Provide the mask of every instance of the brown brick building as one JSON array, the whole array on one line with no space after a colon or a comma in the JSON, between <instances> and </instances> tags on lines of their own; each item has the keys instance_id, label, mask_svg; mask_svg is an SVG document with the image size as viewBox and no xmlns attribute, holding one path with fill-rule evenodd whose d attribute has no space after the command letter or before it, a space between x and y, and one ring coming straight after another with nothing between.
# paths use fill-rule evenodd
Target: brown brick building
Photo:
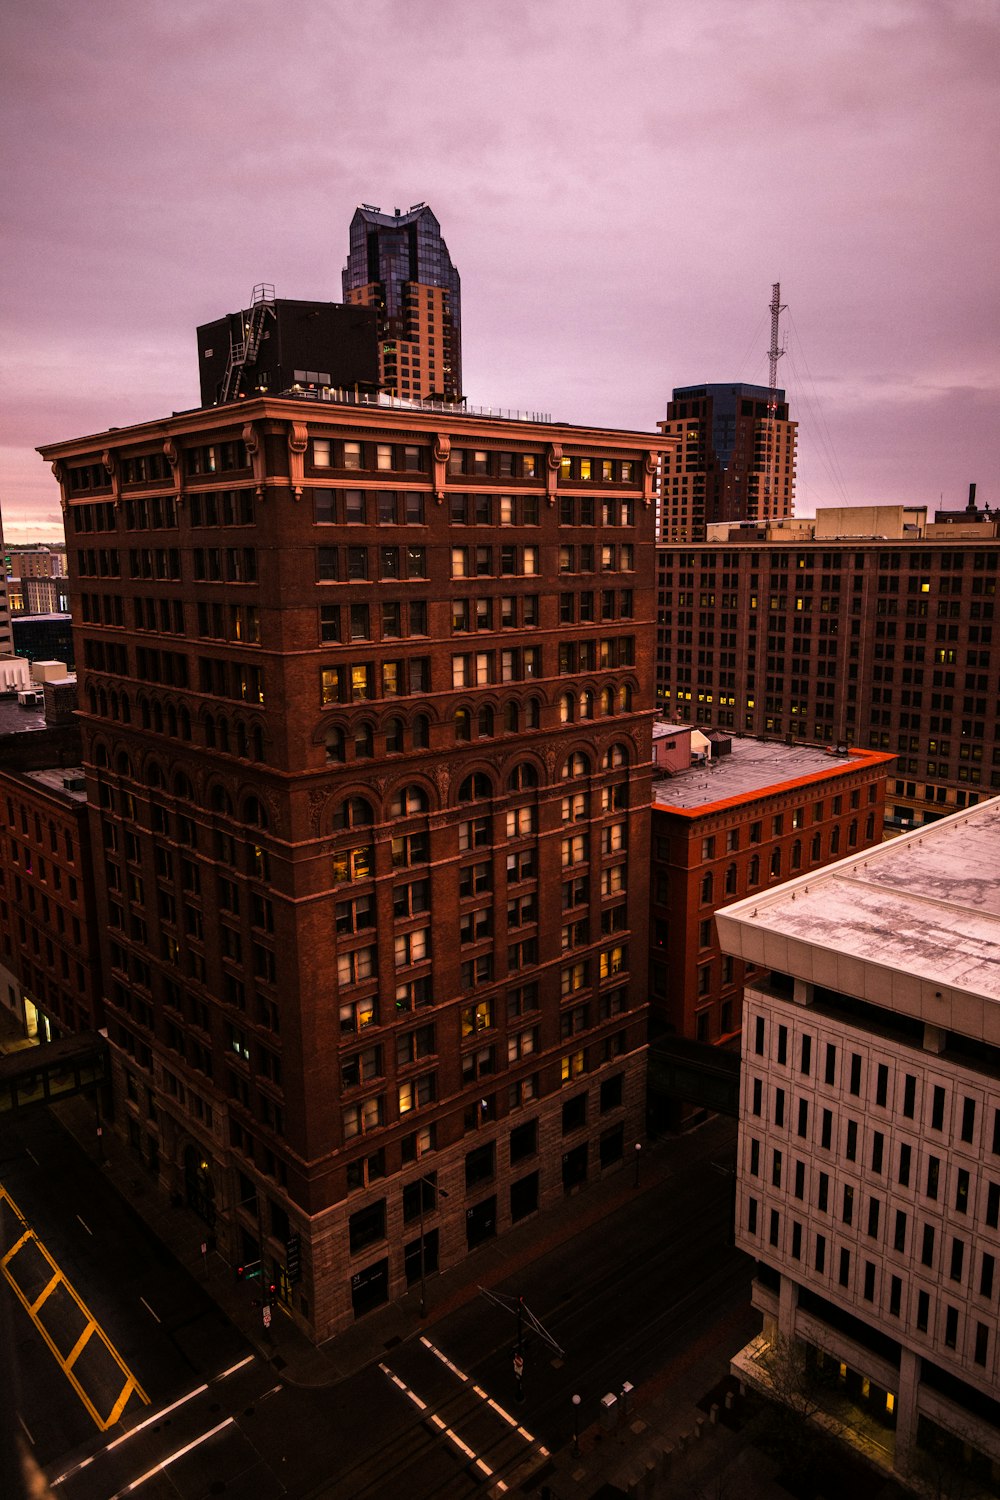
<instances>
[{"instance_id":1,"label":"brown brick building","mask_svg":"<svg viewBox=\"0 0 1000 1500\"><path fill-rule=\"evenodd\" d=\"M660 546L657 553L658 582L657 698L664 716L755 735L887 750L899 756L888 790L887 823L904 827L974 803L1000 789L1000 741L996 708L1000 697L1000 664L995 619L1000 553L995 524L926 526L921 513L884 508L853 520L849 512L818 513L816 521L792 524L809 530L743 529L697 546ZM847 524L868 527L869 535L843 536Z\"/></svg>"},{"instance_id":2,"label":"brown brick building","mask_svg":"<svg viewBox=\"0 0 1000 1500\"><path fill-rule=\"evenodd\" d=\"M671 775L657 777L654 769L651 844L650 1018L652 1027L702 1042L723 1043L740 1035L745 972L742 962L720 952L714 913L755 890L764 892L795 875L807 873L881 841L885 806L886 775L894 757L882 753L854 750L835 755L817 747L720 736L702 758L686 765L683 743L669 756L657 750L666 738L691 741L690 727L654 725L654 760L671 765Z\"/></svg>"},{"instance_id":3,"label":"brown brick building","mask_svg":"<svg viewBox=\"0 0 1000 1500\"><path fill-rule=\"evenodd\" d=\"M125 1128L168 1190L185 1192L233 1263L262 1257L290 1311L322 1338L419 1277L421 1195L427 1270L454 1263L476 1245L618 1163L641 1131L645 1053L648 833L654 622L653 497L659 438L641 434L346 404L262 398L48 447L65 508L80 671L84 755L95 845L105 852L99 888L116 1090ZM302 1281L285 1276L287 1240L301 1236Z\"/></svg>"},{"instance_id":4,"label":"brown brick building","mask_svg":"<svg viewBox=\"0 0 1000 1500\"><path fill-rule=\"evenodd\" d=\"M49 1041L64 1034L96 1029L101 1023L100 955L97 947L95 894L91 877L90 832L83 770L78 764L79 740L73 726L62 730L26 729L24 712L6 703L0 713L0 1001L31 1037Z\"/></svg>"},{"instance_id":5,"label":"brown brick building","mask_svg":"<svg viewBox=\"0 0 1000 1500\"><path fill-rule=\"evenodd\" d=\"M677 441L675 447L663 453L660 502L660 540L669 542L702 541L710 524L791 516L794 504L797 423L791 421L784 391L744 384L711 384L674 389L660 430Z\"/></svg>"}]
</instances>

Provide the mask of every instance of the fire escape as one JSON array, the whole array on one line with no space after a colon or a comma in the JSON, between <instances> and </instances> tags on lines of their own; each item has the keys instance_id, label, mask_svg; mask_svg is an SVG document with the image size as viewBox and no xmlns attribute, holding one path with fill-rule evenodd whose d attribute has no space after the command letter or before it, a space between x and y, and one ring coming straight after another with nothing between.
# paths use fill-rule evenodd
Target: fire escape
<instances>
[{"instance_id":1,"label":"fire escape","mask_svg":"<svg viewBox=\"0 0 1000 1500\"><path fill-rule=\"evenodd\" d=\"M250 308L241 314L242 340L236 340L230 333L230 350L225 374L220 388L219 405L234 400L239 396L242 379L246 367L255 365L266 321L276 316L274 285L262 283L254 286Z\"/></svg>"}]
</instances>

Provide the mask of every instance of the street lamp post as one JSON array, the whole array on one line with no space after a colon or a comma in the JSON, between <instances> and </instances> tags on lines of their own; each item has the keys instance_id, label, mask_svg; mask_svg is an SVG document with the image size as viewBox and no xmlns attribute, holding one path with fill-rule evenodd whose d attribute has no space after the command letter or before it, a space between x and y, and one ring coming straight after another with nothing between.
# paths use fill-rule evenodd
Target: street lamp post
<instances>
[{"instance_id":1,"label":"street lamp post","mask_svg":"<svg viewBox=\"0 0 1000 1500\"><path fill-rule=\"evenodd\" d=\"M573 1412L574 1418L574 1435L573 1448L574 1456L580 1457L579 1438L579 1417L581 1401L581 1396L575 1392L572 1397Z\"/></svg>"},{"instance_id":2,"label":"street lamp post","mask_svg":"<svg viewBox=\"0 0 1000 1500\"><path fill-rule=\"evenodd\" d=\"M634 1181L634 1188L638 1189L640 1182L640 1168L642 1147L641 1142L635 1142L634 1155L635 1168Z\"/></svg>"}]
</instances>

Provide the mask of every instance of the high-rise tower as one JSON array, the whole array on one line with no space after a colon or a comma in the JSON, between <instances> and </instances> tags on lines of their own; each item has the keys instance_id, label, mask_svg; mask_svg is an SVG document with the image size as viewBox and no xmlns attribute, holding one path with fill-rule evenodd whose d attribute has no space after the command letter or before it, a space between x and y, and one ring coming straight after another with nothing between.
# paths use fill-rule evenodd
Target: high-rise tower
<instances>
[{"instance_id":1,"label":"high-rise tower","mask_svg":"<svg viewBox=\"0 0 1000 1500\"><path fill-rule=\"evenodd\" d=\"M395 396L456 402L462 400L461 315L461 281L441 234L439 222L427 204L418 203L404 213L397 209L391 216L366 203L357 209L350 225L350 249L343 275L344 302L374 308L378 314L380 371L384 388Z\"/></svg>"},{"instance_id":2,"label":"high-rise tower","mask_svg":"<svg viewBox=\"0 0 1000 1500\"><path fill-rule=\"evenodd\" d=\"M320 1339L630 1158L643 1124L654 603L653 478L661 440L646 434L301 396L252 398L45 448L62 490L80 670L80 718L97 883L117 1124L167 1192L182 1194L234 1265L261 1262L285 1309Z\"/></svg>"},{"instance_id":3,"label":"high-rise tower","mask_svg":"<svg viewBox=\"0 0 1000 1500\"><path fill-rule=\"evenodd\" d=\"M762 386L738 384L710 384L673 389L666 420L657 424L664 433L682 440L663 455L660 535L663 541L704 541L706 524L721 521L761 520L793 514L795 469L796 423L790 420L784 390Z\"/></svg>"}]
</instances>

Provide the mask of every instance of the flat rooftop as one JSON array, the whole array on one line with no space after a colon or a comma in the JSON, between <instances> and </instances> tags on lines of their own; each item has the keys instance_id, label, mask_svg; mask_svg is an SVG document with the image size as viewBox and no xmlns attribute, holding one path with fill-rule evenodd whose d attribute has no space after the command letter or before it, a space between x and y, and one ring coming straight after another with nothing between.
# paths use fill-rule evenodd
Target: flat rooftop
<instances>
[{"instance_id":1,"label":"flat rooftop","mask_svg":"<svg viewBox=\"0 0 1000 1500\"><path fill-rule=\"evenodd\" d=\"M933 1024L1000 1042L1000 898L1000 798L995 798L756 896L722 909L718 914L723 948L782 972L916 1016Z\"/></svg>"},{"instance_id":2,"label":"flat rooftop","mask_svg":"<svg viewBox=\"0 0 1000 1500\"><path fill-rule=\"evenodd\" d=\"M831 753L824 748L799 744L789 745L780 742L733 738L731 753L713 756L711 760L697 763L682 771L655 780L653 786L654 805L673 809L702 811L714 804L741 798L749 798L781 789L792 783L848 768L852 763L861 764L870 761L870 755L864 752Z\"/></svg>"},{"instance_id":3,"label":"flat rooftop","mask_svg":"<svg viewBox=\"0 0 1000 1500\"><path fill-rule=\"evenodd\" d=\"M24 773L25 779L36 782L48 789L75 802L86 803L86 790L71 790L64 784L68 781L84 781L85 773L82 766L71 767L59 767L28 771Z\"/></svg>"},{"instance_id":4,"label":"flat rooftop","mask_svg":"<svg viewBox=\"0 0 1000 1500\"><path fill-rule=\"evenodd\" d=\"M46 725L44 707L32 709L22 707L18 704L16 696L0 698L0 736L15 734L31 730L44 729ZM30 691L41 691L41 686L33 683L28 685Z\"/></svg>"}]
</instances>

